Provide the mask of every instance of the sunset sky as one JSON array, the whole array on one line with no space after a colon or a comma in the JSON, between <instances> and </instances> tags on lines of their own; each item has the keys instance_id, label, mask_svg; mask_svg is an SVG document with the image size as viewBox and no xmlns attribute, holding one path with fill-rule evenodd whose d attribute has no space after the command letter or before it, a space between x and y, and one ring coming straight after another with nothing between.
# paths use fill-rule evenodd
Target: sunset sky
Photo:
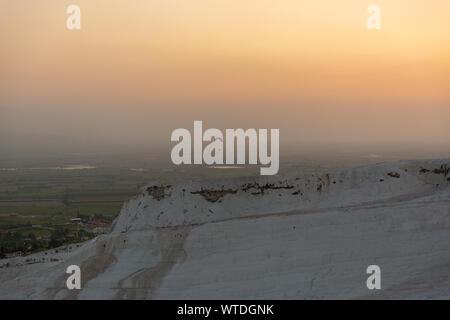
<instances>
[{"instance_id":1,"label":"sunset sky","mask_svg":"<svg viewBox=\"0 0 450 320\"><path fill-rule=\"evenodd\" d=\"M14 145L16 137L39 137L37 144L72 141L102 145L135 145L140 147L170 144L170 131L182 127L191 129L194 120L203 120L204 126L222 128L279 128L281 143L300 147L313 143L376 146L406 145L419 150L430 145L450 151L450 0L398 0L318 0L314 1L290 0L195 0L38 0L0 0L0 143ZM66 7L74 3L81 7L81 30L66 30ZM382 30L368 30L366 8L373 4L381 6Z\"/></svg>"}]
</instances>

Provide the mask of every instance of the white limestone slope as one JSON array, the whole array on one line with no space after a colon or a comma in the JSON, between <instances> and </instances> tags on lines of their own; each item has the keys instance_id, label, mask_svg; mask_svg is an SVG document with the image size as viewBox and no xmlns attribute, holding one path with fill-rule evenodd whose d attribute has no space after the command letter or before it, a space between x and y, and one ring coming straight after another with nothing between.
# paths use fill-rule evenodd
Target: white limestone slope
<instances>
[{"instance_id":1,"label":"white limestone slope","mask_svg":"<svg viewBox=\"0 0 450 320\"><path fill-rule=\"evenodd\" d=\"M386 163L356 168L335 173L296 176L248 178L214 182L187 182L167 186L154 182L145 187L140 195L125 204L111 233L97 238L67 254L59 254L58 261L49 261L53 254L41 254L23 258L0 261L0 298L59 299L213 299L233 299L270 298L274 299L359 298L450 298L450 159ZM72 264L80 265L82 272L82 289L69 291L65 286L65 268ZM380 265L382 272L382 290L371 291L366 288L366 267L373 264Z\"/></svg>"}]
</instances>

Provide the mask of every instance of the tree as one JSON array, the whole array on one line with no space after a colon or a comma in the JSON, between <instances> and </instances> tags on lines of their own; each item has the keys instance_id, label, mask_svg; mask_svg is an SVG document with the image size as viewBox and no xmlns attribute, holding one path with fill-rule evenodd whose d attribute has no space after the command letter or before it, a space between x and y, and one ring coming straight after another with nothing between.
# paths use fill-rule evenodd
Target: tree
<instances>
[{"instance_id":1,"label":"tree","mask_svg":"<svg viewBox=\"0 0 450 320\"><path fill-rule=\"evenodd\" d=\"M69 196L68 188L66 188L64 193L62 197L62 202L65 207L66 205L66 207L70 205Z\"/></svg>"}]
</instances>

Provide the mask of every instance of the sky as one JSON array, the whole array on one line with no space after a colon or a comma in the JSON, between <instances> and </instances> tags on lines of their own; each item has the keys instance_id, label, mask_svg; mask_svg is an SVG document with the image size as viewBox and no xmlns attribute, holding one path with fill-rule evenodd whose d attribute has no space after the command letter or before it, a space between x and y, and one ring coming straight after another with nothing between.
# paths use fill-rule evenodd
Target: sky
<instances>
[{"instance_id":1,"label":"sky","mask_svg":"<svg viewBox=\"0 0 450 320\"><path fill-rule=\"evenodd\" d=\"M395 0L318 0L314 1L274 0L132 0L0 0L0 149L3 153L21 150L53 150L125 148L149 149L171 145L170 134L176 128L193 129L193 120L202 120L205 128L279 128L281 148L302 150L310 146L377 149L402 147L424 152L432 148L450 153L450 0ZM81 30L68 30L66 9L72 3L81 7ZM381 8L381 30L368 30L366 8L373 3Z\"/></svg>"}]
</instances>

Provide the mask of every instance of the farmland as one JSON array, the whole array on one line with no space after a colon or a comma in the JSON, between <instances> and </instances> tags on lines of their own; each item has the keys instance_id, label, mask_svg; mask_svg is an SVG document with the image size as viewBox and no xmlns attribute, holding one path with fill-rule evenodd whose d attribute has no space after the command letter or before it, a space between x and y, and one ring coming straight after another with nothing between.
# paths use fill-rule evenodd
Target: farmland
<instances>
[{"instance_id":1,"label":"farmland","mask_svg":"<svg viewBox=\"0 0 450 320\"><path fill-rule=\"evenodd\" d=\"M96 168L80 168L70 169L58 168L33 168L0 170L0 255L9 254L19 252L23 254L53 247L57 245L83 241L93 237L96 233L88 232L89 228L94 229L99 220L104 224L110 224L119 212L124 201L137 194L138 190L151 178L152 173L147 171L134 171L129 169L111 168L102 169Z\"/></svg>"}]
</instances>

